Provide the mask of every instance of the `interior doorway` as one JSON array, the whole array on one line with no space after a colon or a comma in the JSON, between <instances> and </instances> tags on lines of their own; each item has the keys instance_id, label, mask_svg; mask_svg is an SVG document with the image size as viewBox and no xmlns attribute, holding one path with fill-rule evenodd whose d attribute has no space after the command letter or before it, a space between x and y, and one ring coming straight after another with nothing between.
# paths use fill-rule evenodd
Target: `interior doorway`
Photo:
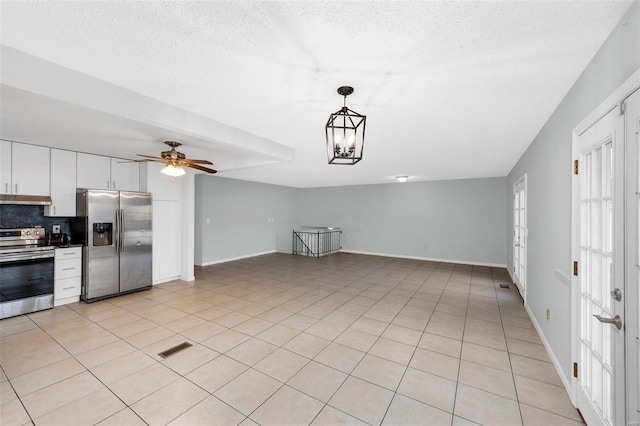
<instances>
[{"instance_id":1,"label":"interior doorway","mask_svg":"<svg viewBox=\"0 0 640 426\"><path fill-rule=\"evenodd\" d=\"M522 297L526 302L526 276L527 252L527 174L525 174L515 182L513 194L514 198L513 207L514 205L514 216L513 221L514 225L513 236L513 241L514 245L513 250L513 275L514 281L520 292Z\"/></svg>"}]
</instances>

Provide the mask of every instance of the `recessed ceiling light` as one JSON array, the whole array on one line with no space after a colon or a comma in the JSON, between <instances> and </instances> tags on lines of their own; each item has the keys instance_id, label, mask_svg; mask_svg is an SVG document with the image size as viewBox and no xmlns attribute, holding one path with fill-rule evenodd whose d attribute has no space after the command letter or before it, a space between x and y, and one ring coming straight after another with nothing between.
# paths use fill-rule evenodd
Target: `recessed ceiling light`
<instances>
[{"instance_id":1,"label":"recessed ceiling light","mask_svg":"<svg viewBox=\"0 0 640 426\"><path fill-rule=\"evenodd\" d=\"M408 180L408 176L396 176L396 180L399 182L406 182Z\"/></svg>"}]
</instances>

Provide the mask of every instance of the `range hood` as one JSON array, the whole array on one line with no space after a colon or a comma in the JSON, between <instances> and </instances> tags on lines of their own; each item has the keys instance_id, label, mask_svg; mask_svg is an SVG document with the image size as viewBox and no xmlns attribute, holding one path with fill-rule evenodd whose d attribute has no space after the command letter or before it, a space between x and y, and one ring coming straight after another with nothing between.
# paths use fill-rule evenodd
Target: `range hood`
<instances>
[{"instance_id":1,"label":"range hood","mask_svg":"<svg viewBox=\"0 0 640 426\"><path fill-rule=\"evenodd\" d=\"M0 205L38 205L43 206L52 204L52 200L50 196L42 196L20 195L16 195L0 194Z\"/></svg>"}]
</instances>

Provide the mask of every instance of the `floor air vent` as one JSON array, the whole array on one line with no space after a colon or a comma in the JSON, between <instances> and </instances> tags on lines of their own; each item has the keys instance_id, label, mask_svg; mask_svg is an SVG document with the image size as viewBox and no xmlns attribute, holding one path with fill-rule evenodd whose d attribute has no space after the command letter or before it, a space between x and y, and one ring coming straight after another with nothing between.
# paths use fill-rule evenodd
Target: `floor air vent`
<instances>
[{"instance_id":1,"label":"floor air vent","mask_svg":"<svg viewBox=\"0 0 640 426\"><path fill-rule=\"evenodd\" d=\"M511 287L507 284L500 284L500 288L504 288L507 289Z\"/></svg>"},{"instance_id":2,"label":"floor air vent","mask_svg":"<svg viewBox=\"0 0 640 426\"><path fill-rule=\"evenodd\" d=\"M187 342L185 342L178 345L164 351L158 354L160 357L164 358L169 356L175 353L185 349L192 346L193 345Z\"/></svg>"}]
</instances>

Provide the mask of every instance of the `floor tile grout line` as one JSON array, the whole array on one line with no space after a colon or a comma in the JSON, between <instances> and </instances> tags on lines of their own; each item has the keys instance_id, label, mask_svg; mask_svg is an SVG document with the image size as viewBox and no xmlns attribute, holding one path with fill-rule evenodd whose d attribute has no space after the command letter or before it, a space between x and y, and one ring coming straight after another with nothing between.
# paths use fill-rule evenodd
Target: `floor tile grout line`
<instances>
[{"instance_id":1,"label":"floor tile grout line","mask_svg":"<svg viewBox=\"0 0 640 426\"><path fill-rule=\"evenodd\" d=\"M34 424L34 420L31 414L27 409L22 399L18 394L18 393L15 388L13 382L12 384L4 369L0 364L0 368L13 392L15 393L16 397L16 398L20 403L23 409L29 418L29 419L33 425Z\"/></svg>"},{"instance_id":2,"label":"floor tile grout line","mask_svg":"<svg viewBox=\"0 0 640 426\"><path fill-rule=\"evenodd\" d=\"M357 282L363 280L367 282L366 286L359 289L359 293L344 293L352 296L349 299L339 300L343 303L335 307L331 308L331 311L326 314L321 318L317 319L316 323L325 319L329 315L335 312L340 311L339 307L340 308L360 295L365 292L369 289L375 288L375 291L385 290L383 294L375 299L376 303L369 305L367 310L358 315L356 319L349 324L340 334L338 334L331 339L328 339L329 342L339 344L336 340L359 319L366 318L370 318L363 316L366 312L374 307L378 304L384 301L385 297L392 295L397 295L400 297L408 297L405 301L401 303L402 307L395 311L395 315L391 318L383 321L386 325L382 331L376 333L376 338L374 342L364 354L364 355L352 369L346 374L346 378L353 377L357 377L352 374L365 356L369 354L373 356L370 352L371 348L383 337L385 332L389 330L394 321L402 311L402 310L408 306L410 302L424 285L427 281L427 278L422 279L421 284L411 289L411 296L406 296L406 293L401 293L408 290L405 289L410 287L399 288L404 284L408 284L406 278L411 273L405 273L402 278L398 277L391 277L391 274L386 276L378 275L373 279L369 281L366 281L366 275L361 277L357 280L350 280L350 282ZM301 294L321 295L322 293L326 294L324 296L308 305L307 306L312 306L323 300L331 299L329 296L338 293L343 289L347 287L345 285L339 289L333 286L332 289L333 289L331 293L316 291L316 294L312 293L316 290L311 288L309 283L305 283L305 293ZM431 311L427 320L422 328L420 332L422 337L426 332L426 328L432 316L437 312L446 312L444 311L437 311L437 307L438 303L442 300L443 295L445 295L447 291L447 285L446 285L439 290L438 300L434 303L434 307ZM185 314L185 316L190 315L196 317L193 313L184 311L181 309L170 305L171 300L167 298L159 301L152 298L148 298L155 304L160 305L165 305L175 309L179 310ZM411 361L415 355L420 343L420 339L417 340L419 341L414 344L410 344L413 348L412 354L409 360L405 365L403 376L406 372ZM191 297L188 295L184 295L177 293L180 291L188 291L184 288L175 287L174 289L170 290L165 290L169 293L172 293L182 298ZM249 340L254 339L263 340L257 337L259 334L279 324L282 320L278 321L280 322L276 322L268 328L256 334L246 334ZM469 307L470 287L467 287L467 306L465 312L465 324L468 317ZM249 301L249 303L260 303L246 298L246 294L238 297L232 296L235 300L241 300ZM460 278L454 276L455 267L448 271L449 278L447 284L450 284L453 278ZM337 280L316 283L316 289L324 285L328 284L334 286L336 281ZM103 325L98 323L98 321L107 321L108 317L102 320L90 320L89 318L85 318L106 330L109 331L111 330L106 328ZM315 359L319 355L317 354L304 365L308 365L312 360L315 362L321 363ZM306 332L310 326L302 330L295 330L299 335ZM189 329L184 330L179 332L169 329L175 335L181 335L181 333ZM503 320L501 316L501 323L503 331L503 336L506 336ZM287 350L284 346L288 342L284 342L284 343L278 346L276 350L281 348ZM160 324L155 322L154 325L163 327L168 323L166 322ZM500 300L496 300L499 309L503 306L507 306L500 303ZM495 277L493 280L493 288L494 294L496 294L495 281ZM393 393L392 399L393 398L396 398L398 385ZM430 270L430 275L432 275L437 269L437 267ZM115 307L122 308L127 305L115 305L111 308ZM257 318L259 314L252 315L247 315L252 318ZM274 287L279 287L276 285L272 285L268 286L263 286L263 288ZM281 286L283 292L287 288L291 288L291 286L286 286L288 287ZM238 308L235 308L234 312L240 311L243 307L242 306ZM390 338L392 340L401 343L405 343L401 340L397 340ZM261 361L258 361L248 368L254 368L255 365ZM389 302L394 303L398 303L396 298L396 300L389 300ZM206 320L204 321L215 323L215 319L211 320ZM327 367L340 371L330 365L327 365ZM136 350L141 351L145 348L139 348L135 347ZM393 400L393 399L392 400L387 407L387 412ZM462 344L464 340L464 331L461 342ZM279 389L281 389L286 383L286 382L281 385ZM407 327L408 329L415 330L415 328ZM394 293L394 290L401 290L401 291ZM296 283L292 281L291 285L295 285ZM231 330L234 328L226 328L226 330ZM381 288L380 283L385 283ZM276 308L273 305L270 310ZM233 327L235 327L243 323L242 322ZM376 384L372 383L372 385L381 386ZM459 360L462 358L461 352ZM368 380L359 379L366 382ZM56 343L60 344L55 338ZM389 284L393 282L395 283L393 285ZM320 305L316 305L319 306L324 307L326 306ZM293 300L296 298L288 299L289 300ZM119 338L120 340L124 341L124 339ZM469 285L473 285L472 281ZM201 344L201 342L197 342L195 343ZM233 349L228 349L227 352L231 350ZM186 377L180 374L181 377ZM401 269L399 266L397 270ZM312 336L314 334L308 333ZM326 402L325 406L329 404ZM301 297L299 295L295 297ZM81 312L75 312L79 314ZM387 335L385 338L389 338ZM340 390L340 387L336 388ZM40 325L36 324L38 327ZM400 380L399 384L402 382ZM264 311L263 313L268 311ZM260 359L264 359L264 357ZM493 275L493 268L492 273ZM459 377L459 370L458 375ZM512 375L513 377L513 370ZM425 404L424 402L421 403Z\"/></svg>"},{"instance_id":3,"label":"floor tile grout line","mask_svg":"<svg viewBox=\"0 0 640 426\"><path fill-rule=\"evenodd\" d=\"M68 350L64 345L59 342L38 324L36 323L40 329L42 331L50 337L58 345L68 353L70 358L72 358L81 365L84 370L83 372L78 373L63 380L58 381L50 384L44 388L38 389L38 391L54 385L70 378L77 376L86 372L90 374L95 379L105 388L119 400L129 409L129 405L124 402L109 386L104 383L88 368L80 361L70 352ZM44 415L63 407L73 403L82 398L80 397L60 406L43 414ZM22 401L22 398L20 398L22 404L30 419L35 425L35 422L31 415ZM70 308L66 307L68 310L72 310ZM135 411L133 412L138 415ZM8 375L7 378L9 381ZM13 389L13 384L12 387Z\"/></svg>"},{"instance_id":4,"label":"floor tile grout line","mask_svg":"<svg viewBox=\"0 0 640 426\"><path fill-rule=\"evenodd\" d=\"M417 351L420 340L424 334L429 322L435 311L435 306L434 309L431 313L429 317L422 330L420 339L418 341L415 346L411 356L406 365L398 383L395 390L393 391L393 395L391 400L389 404L386 409L381 422L382 423L387 415L393 401L396 397L399 389L412 361L413 357ZM441 300L443 293L444 295L444 289L440 295L436 304ZM408 398L416 400L414 398L408 397ZM427 278L424 282L425 282L429 279ZM453 419L453 413L451 413L452 417ZM438 409L438 407L433 407ZM413 294L417 293L417 291ZM402 396L406 396L401 394ZM419 401L423 403L425 402ZM428 275L431 276L432 274Z\"/></svg>"},{"instance_id":5,"label":"floor tile grout line","mask_svg":"<svg viewBox=\"0 0 640 426\"><path fill-rule=\"evenodd\" d=\"M522 411L520 398L514 372L513 371L513 366L511 358L511 354L508 343L506 331L504 328L504 323L502 315L502 309L498 300L498 311L500 316L502 329L508 356L510 369L511 371L511 376L514 389L519 413L522 424L524 424L524 417ZM493 275L493 269L492 273L494 284L494 290L496 294L496 300L498 295L497 290L495 286L496 284L495 275ZM519 291L518 293L519 297L520 295Z\"/></svg>"},{"instance_id":6,"label":"floor tile grout line","mask_svg":"<svg viewBox=\"0 0 640 426\"><path fill-rule=\"evenodd\" d=\"M458 371L456 378L454 395L454 399L452 409L452 425L456 415L456 404L458 395L458 391L460 384L460 373L462 365L462 361L464 346L464 337L466 329L469 309L469 302L470 288L467 297L467 303L465 311L465 319L462 332L460 350L459 356ZM473 267L471 271L473 274ZM471 274L470 281L471 281L472 276Z\"/></svg>"}]
</instances>

